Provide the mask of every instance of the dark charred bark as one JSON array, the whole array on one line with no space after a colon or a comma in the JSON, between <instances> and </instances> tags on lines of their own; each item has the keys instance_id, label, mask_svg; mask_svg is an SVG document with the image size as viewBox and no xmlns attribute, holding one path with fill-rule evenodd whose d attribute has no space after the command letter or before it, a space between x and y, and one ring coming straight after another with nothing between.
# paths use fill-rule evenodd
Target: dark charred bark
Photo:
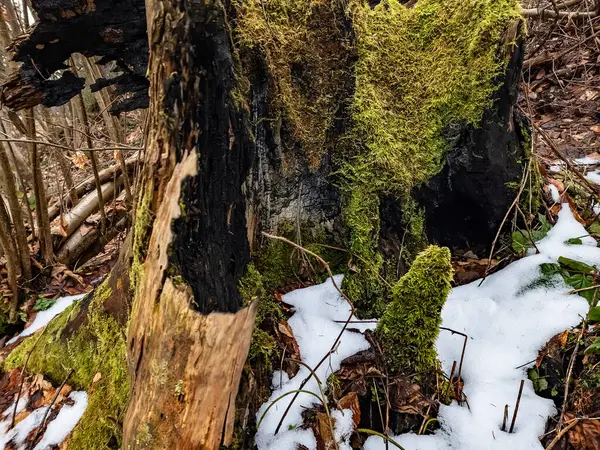
<instances>
[{"instance_id":1,"label":"dark charred bark","mask_svg":"<svg viewBox=\"0 0 600 450\"><path fill-rule=\"evenodd\" d=\"M29 33L16 39L10 48L14 53L14 60L21 63L19 68L2 86L2 103L15 110L30 108L40 104L50 107L64 104L84 89L84 80L69 70L66 62L73 53L81 53L87 56L101 56L100 64L115 63L115 71L121 74L109 80L101 79L96 88L114 83L118 94L128 94L125 98L111 106L111 112L127 111L148 105L146 72L148 52L146 32L145 7L143 0L97 0L90 2L86 0L34 0L32 4L40 20Z\"/></svg>"}]
</instances>

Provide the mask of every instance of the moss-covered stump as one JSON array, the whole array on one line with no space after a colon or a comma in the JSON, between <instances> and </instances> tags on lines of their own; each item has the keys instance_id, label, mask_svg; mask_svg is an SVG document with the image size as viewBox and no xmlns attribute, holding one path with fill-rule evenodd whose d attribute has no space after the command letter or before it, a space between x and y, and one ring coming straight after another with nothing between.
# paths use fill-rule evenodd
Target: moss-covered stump
<instances>
[{"instance_id":1,"label":"moss-covered stump","mask_svg":"<svg viewBox=\"0 0 600 450\"><path fill-rule=\"evenodd\" d=\"M393 374L416 375L417 379L426 379L437 370L437 355L435 344L441 322L441 310L450 291L453 274L450 251L446 248L431 246L418 255L408 273L403 276L393 288L393 300L387 307L376 329L376 334L383 347L388 369Z\"/></svg>"},{"instance_id":2,"label":"moss-covered stump","mask_svg":"<svg viewBox=\"0 0 600 450\"><path fill-rule=\"evenodd\" d=\"M72 369L69 382L75 389L88 391L89 403L84 415L74 430L68 447L79 450L96 450L102 448L121 449L122 419L129 393L129 379L127 371L125 335L124 326L105 311L105 304L111 296L110 279L108 279L88 298L84 299L70 307L50 322L46 328L27 338L8 356L3 365L4 370L22 367L31 352L26 369L32 373L40 373L57 385L61 383ZM85 321L70 331L69 326L86 310Z\"/></svg>"}]
</instances>

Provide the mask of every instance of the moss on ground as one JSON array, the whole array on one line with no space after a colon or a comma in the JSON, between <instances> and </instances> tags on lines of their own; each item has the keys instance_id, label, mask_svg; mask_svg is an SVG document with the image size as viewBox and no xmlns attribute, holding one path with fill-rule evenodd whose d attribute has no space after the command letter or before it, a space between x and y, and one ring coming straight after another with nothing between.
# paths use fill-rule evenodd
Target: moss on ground
<instances>
[{"instance_id":1,"label":"moss on ground","mask_svg":"<svg viewBox=\"0 0 600 450\"><path fill-rule=\"evenodd\" d=\"M107 278L93 295L87 315L87 323L83 324L68 339L63 335L66 325L78 314L81 303L76 303L49 323L41 339L34 348L34 344L38 338L41 331L28 338L12 352L4 362L4 371L23 366L28 354L32 351L27 368L31 373L42 373L55 384L60 384L71 370L75 371L70 375L69 382L75 389L88 391L89 403L84 415L76 427L69 442L69 447L80 450L96 450L100 448L121 448L122 422L129 394L129 379L126 361L126 345L123 327L112 318L103 312L103 303L111 293ZM98 372L102 377L95 384L91 383Z\"/></svg>"},{"instance_id":2,"label":"moss on ground","mask_svg":"<svg viewBox=\"0 0 600 450\"><path fill-rule=\"evenodd\" d=\"M382 345L387 361L388 370L394 374L418 374L418 378L425 379L437 370L437 355L435 344L441 322L441 311L451 287L453 276L450 251L446 248L431 246L417 256L409 271L398 281L393 290L393 300L387 307L376 329L376 334Z\"/></svg>"}]
</instances>

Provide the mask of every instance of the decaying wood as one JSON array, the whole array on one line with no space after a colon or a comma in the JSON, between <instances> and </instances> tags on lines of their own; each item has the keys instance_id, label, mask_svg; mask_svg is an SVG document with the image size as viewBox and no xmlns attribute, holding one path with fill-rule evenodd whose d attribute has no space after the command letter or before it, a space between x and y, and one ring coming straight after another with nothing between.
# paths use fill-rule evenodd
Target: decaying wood
<instances>
[{"instance_id":1,"label":"decaying wood","mask_svg":"<svg viewBox=\"0 0 600 450\"><path fill-rule=\"evenodd\" d=\"M82 198L79 203L62 217L61 223L55 225L52 229L52 234L66 238L72 235L88 217L99 209L99 197L95 191ZM122 178L120 177L114 182L110 182L106 183L101 186L102 198L106 202L113 198L116 190L122 182Z\"/></svg>"},{"instance_id":2,"label":"decaying wood","mask_svg":"<svg viewBox=\"0 0 600 450\"><path fill-rule=\"evenodd\" d=\"M101 183L106 183L107 181L115 179L121 175L121 165L118 164L102 170L97 173ZM75 186L75 192L78 197L83 196L95 188L95 178L91 176ZM55 203L48 209L48 213L50 220L54 220L59 214L63 205L71 205L70 200L66 195L62 200ZM135 156L128 158L125 162L126 167L131 171L138 161L138 157L136 154Z\"/></svg>"},{"instance_id":3,"label":"decaying wood","mask_svg":"<svg viewBox=\"0 0 600 450\"><path fill-rule=\"evenodd\" d=\"M172 241L171 222L181 214L179 203L181 183L185 177L196 174L196 155L187 156L177 167L166 190L165 199L158 212L149 246L149 257L145 264L145 281L134 303L129 339L134 351L130 358L130 369L135 374L130 403L124 425L124 447L133 449L152 448L217 450L220 446L222 435L231 436L233 430L235 402L239 380L247 354L255 317L256 303L234 314L222 313L201 314L191 308L194 298L191 289L184 284L177 284L165 275L169 262L169 245ZM173 392L179 384L182 393L181 400ZM145 436L147 447L140 445L140 436Z\"/></svg>"},{"instance_id":4,"label":"decaying wood","mask_svg":"<svg viewBox=\"0 0 600 450\"><path fill-rule=\"evenodd\" d=\"M14 55L14 60L23 64L2 84L1 102L14 110L31 108L40 104L47 106L58 106L66 103L84 88L84 80L69 70L65 63L73 53L81 53L87 56L101 56L100 65L115 61L118 75L108 80L101 78L92 86L93 91L109 85L114 85L118 94L129 94L111 106L111 112L126 111L148 106L146 70L148 53L144 9L144 0L117 0L71 1L37 0L32 3L39 19L33 28L15 40L10 48ZM67 69L58 77L52 75L63 69Z\"/></svg>"},{"instance_id":5,"label":"decaying wood","mask_svg":"<svg viewBox=\"0 0 600 450\"><path fill-rule=\"evenodd\" d=\"M144 275L137 286L128 334L128 360L131 379L131 398L124 420L123 447L131 450L164 449L176 450L193 449L215 450L231 442L235 413L235 399L242 370L247 354L255 316L256 303L244 308L237 284L250 258L245 216L245 203L242 187L249 171L249 153L252 149L246 113L230 100L235 87L234 68L235 60L223 3L213 0L204 1L149 0L146 4L151 52L149 69L151 100L148 138L142 177L137 192L155 219L150 228L136 222L134 242L144 242L144 234L151 231L149 243L133 249L145 258L142 268ZM181 214L181 205L185 205L185 214Z\"/></svg>"}]
</instances>

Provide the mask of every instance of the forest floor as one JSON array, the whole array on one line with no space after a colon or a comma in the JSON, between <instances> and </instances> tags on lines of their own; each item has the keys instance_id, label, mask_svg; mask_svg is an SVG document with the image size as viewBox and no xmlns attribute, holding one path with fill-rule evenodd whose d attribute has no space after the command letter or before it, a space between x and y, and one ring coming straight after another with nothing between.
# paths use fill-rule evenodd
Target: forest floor
<instances>
[{"instance_id":1,"label":"forest floor","mask_svg":"<svg viewBox=\"0 0 600 450\"><path fill-rule=\"evenodd\" d=\"M369 379L381 375L375 365L369 363L370 330L376 323L353 323L323 367L315 371L320 379L300 386L311 370L302 366L294 373L280 369L274 372L271 397L258 412L257 421L263 420L257 434L258 449L294 450L298 448L381 450L400 445L409 450L445 449L538 448L561 450L600 450L600 421L591 419L600 416L600 330L596 296L600 279L600 250L596 247L600 232L600 17L563 15L556 20L539 14L526 21L528 30L519 112L532 122L532 149L543 186L542 216L527 208L529 189L521 200L527 226L515 209L508 217L505 231L490 255L476 255L467 248L454 255L455 286L443 315L444 327L467 334L467 350L462 353L463 336L443 330L437 343L443 370L449 379L439 384L460 400L449 404L424 398L416 387L407 385L405 398L395 399L395 407L417 419L413 433L388 438L388 446L380 435L360 440L354 432L361 422L356 390L348 389L335 398L336 408L330 410L314 404L330 400L332 373L348 385L370 389ZM58 388L36 375L24 376L18 369L4 374L0 381L0 448L67 446L65 439L85 408L85 393L73 392L67 381ZM330 348L348 315L349 307L329 282L289 293L281 298L292 317L280 323L281 336L312 371ZM81 268L58 267L22 308L30 331L67 307L58 298L92 291L110 270L123 242L123 232ZM44 159L44 174L52 201L64 194L54 158ZM75 183L90 176L89 160L82 152L71 156ZM142 140L142 118L134 115L127 122L127 143L138 147ZM280 396L300 388L312 394L301 394L284 420L282 414L292 397L272 403ZM559 3L572 13L588 11L588 0ZM526 0L523 7L552 11L553 1ZM92 117L92 132L97 143L106 137L106 129ZM116 164L112 152L99 152L101 169ZM101 220L97 213L87 219L91 229ZM481 302L478 309L464 306L474 298ZM514 434L501 430L510 428L512 417L516 416ZM108 207L123 208L122 197ZM551 284L531 285L550 278ZM13 419L18 426L5 432ZM522 395L518 395L521 380L525 380ZM326 307L306 308L315 302ZM284 428L275 435L280 419ZM0 284L0 294L6 291L6 285ZM579 262L574 265L559 257ZM454 361L461 367L452 371ZM488 276L482 285L478 279Z\"/></svg>"}]
</instances>

